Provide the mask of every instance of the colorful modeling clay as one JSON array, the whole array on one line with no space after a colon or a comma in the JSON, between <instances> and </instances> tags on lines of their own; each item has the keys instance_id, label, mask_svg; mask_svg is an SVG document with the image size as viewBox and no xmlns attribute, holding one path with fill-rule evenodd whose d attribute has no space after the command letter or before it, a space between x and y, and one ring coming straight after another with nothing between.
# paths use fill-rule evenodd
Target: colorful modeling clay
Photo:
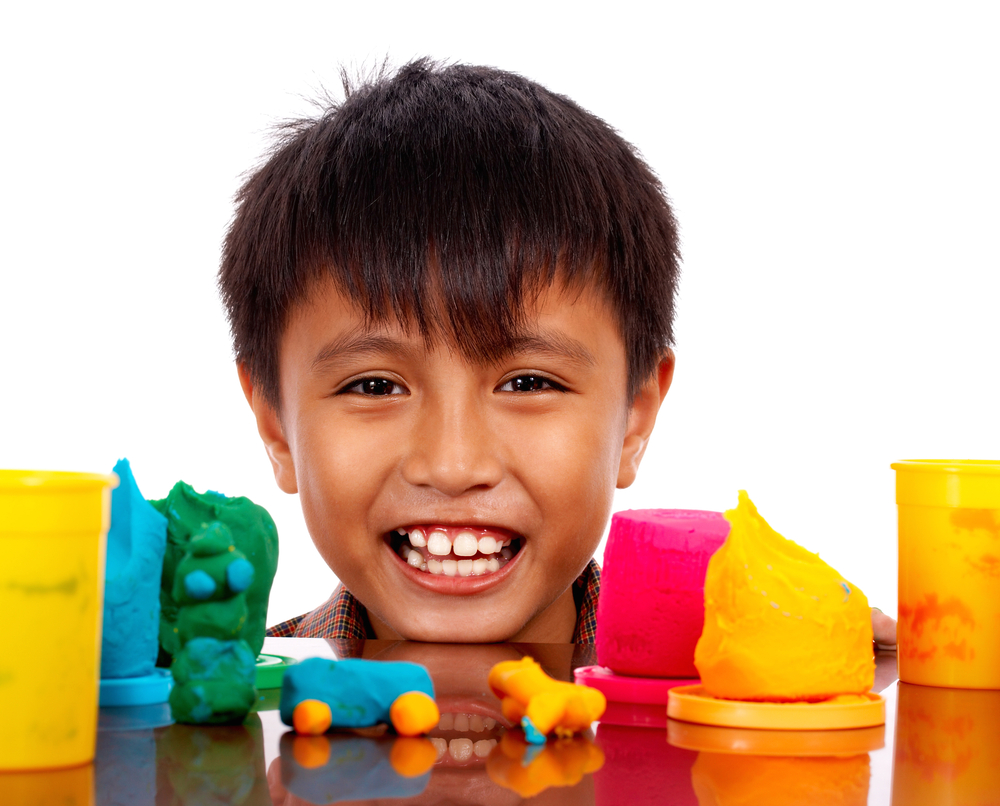
<instances>
[{"instance_id":1,"label":"colorful modeling clay","mask_svg":"<svg viewBox=\"0 0 1000 806\"><path fill-rule=\"evenodd\" d=\"M244 641L221 641L207 636L190 640L178 655L171 667L175 685L170 694L171 712L176 722L194 724L225 724L241 722L253 706L256 696L254 684L256 670L255 657Z\"/></svg>"},{"instance_id":2,"label":"colorful modeling clay","mask_svg":"<svg viewBox=\"0 0 1000 806\"><path fill-rule=\"evenodd\" d=\"M584 776L600 769L604 761L604 756L600 748L585 737L563 738L541 746L524 742L519 735L508 732L501 739L498 748L491 753L486 762L486 770L492 781L505 788L513 791L523 798L530 798L551 787L571 787L580 783Z\"/></svg>"},{"instance_id":3,"label":"colorful modeling clay","mask_svg":"<svg viewBox=\"0 0 1000 806\"><path fill-rule=\"evenodd\" d=\"M704 624L704 581L709 558L724 542L730 526L720 513L683 510L637 510L617 513L613 516L603 563L596 638L597 663L619 674L649 677L696 677L694 650Z\"/></svg>"},{"instance_id":4,"label":"colorful modeling clay","mask_svg":"<svg viewBox=\"0 0 1000 806\"><path fill-rule=\"evenodd\" d=\"M845 694L863 694L871 689L875 676L870 609L865 595L817 556L773 531L759 514L745 492L740 490L738 507L724 514L733 526L724 545L710 560L705 587L705 626L694 657L704 687L713 697L757 701L818 701Z\"/></svg>"},{"instance_id":5,"label":"colorful modeling clay","mask_svg":"<svg viewBox=\"0 0 1000 806\"><path fill-rule=\"evenodd\" d=\"M198 494L185 482L178 482L165 499L150 501L168 520L168 537L161 594L160 645L168 655L176 654L185 641L183 634L213 635L220 638L238 621L242 622L235 635L226 636L245 640L256 657L263 645L268 597L278 560L278 536L274 523L265 509L242 497L230 497L211 491ZM197 603L212 605L188 612L182 617L182 607ZM234 601L236 592L243 596Z\"/></svg>"},{"instance_id":6,"label":"colorful modeling clay","mask_svg":"<svg viewBox=\"0 0 1000 806\"><path fill-rule=\"evenodd\" d=\"M418 664L406 662L388 662L357 659L333 660L313 658L287 668L283 680L280 704L281 720L299 733L310 735L320 734L331 728L361 728L390 723L401 736L415 736L425 733L437 725L440 715L434 699L433 685L426 669Z\"/></svg>"},{"instance_id":7,"label":"colorful modeling clay","mask_svg":"<svg viewBox=\"0 0 1000 806\"><path fill-rule=\"evenodd\" d=\"M113 467L121 482L112 492L112 509L107 544L101 660L101 678L136 678L153 674L157 657L160 614L159 589L167 536L167 520L141 496L127 459L122 459Z\"/></svg>"},{"instance_id":8,"label":"colorful modeling clay","mask_svg":"<svg viewBox=\"0 0 1000 806\"><path fill-rule=\"evenodd\" d=\"M513 723L521 725L530 744L544 744L546 735L554 731L561 738L586 729L604 713L607 698L600 692L590 687L555 680L548 676L532 658L526 656L517 661L506 661L496 664L490 671L488 682L494 694L500 698L504 717Z\"/></svg>"}]
</instances>

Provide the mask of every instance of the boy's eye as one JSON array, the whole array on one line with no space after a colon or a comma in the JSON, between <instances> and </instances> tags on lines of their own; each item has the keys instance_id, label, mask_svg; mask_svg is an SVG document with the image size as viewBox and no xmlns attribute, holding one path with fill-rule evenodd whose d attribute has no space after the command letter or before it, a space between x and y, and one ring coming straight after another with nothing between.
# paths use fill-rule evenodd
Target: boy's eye
<instances>
[{"instance_id":1,"label":"boy's eye","mask_svg":"<svg viewBox=\"0 0 1000 806\"><path fill-rule=\"evenodd\" d=\"M564 391L564 387L548 378L543 376L527 374L515 377L510 379L498 387L498 391L511 392L534 392L548 390Z\"/></svg>"},{"instance_id":2,"label":"boy's eye","mask_svg":"<svg viewBox=\"0 0 1000 806\"><path fill-rule=\"evenodd\" d=\"M368 396L384 396L405 394L406 390L403 386L389 379L375 377L377 378L366 378L356 381L340 390L340 394L347 393L353 393Z\"/></svg>"}]
</instances>

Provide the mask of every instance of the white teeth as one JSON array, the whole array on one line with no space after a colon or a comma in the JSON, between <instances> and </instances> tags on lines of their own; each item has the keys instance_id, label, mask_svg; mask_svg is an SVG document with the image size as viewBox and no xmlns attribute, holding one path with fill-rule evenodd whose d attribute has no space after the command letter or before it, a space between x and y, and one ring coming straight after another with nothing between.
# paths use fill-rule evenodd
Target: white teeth
<instances>
[{"instance_id":1,"label":"white teeth","mask_svg":"<svg viewBox=\"0 0 1000 806\"><path fill-rule=\"evenodd\" d=\"M457 568L459 576L466 577L472 575L474 562L471 560L466 559L464 560L457 561Z\"/></svg>"},{"instance_id":2,"label":"white teeth","mask_svg":"<svg viewBox=\"0 0 1000 806\"><path fill-rule=\"evenodd\" d=\"M411 549L407 558L407 563L414 568L420 569L424 563L423 557L420 552L414 549Z\"/></svg>"},{"instance_id":3,"label":"white teeth","mask_svg":"<svg viewBox=\"0 0 1000 806\"><path fill-rule=\"evenodd\" d=\"M427 569L431 574L436 575L441 575L443 572L442 562L438 560L434 559L427 559Z\"/></svg>"},{"instance_id":4,"label":"white teeth","mask_svg":"<svg viewBox=\"0 0 1000 806\"><path fill-rule=\"evenodd\" d=\"M498 571L500 567L499 561L495 558L488 559L487 571L492 573Z\"/></svg>"},{"instance_id":5,"label":"white teeth","mask_svg":"<svg viewBox=\"0 0 1000 806\"><path fill-rule=\"evenodd\" d=\"M484 721L482 716L477 714L469 716L469 729L474 732L482 732L484 729Z\"/></svg>"},{"instance_id":6,"label":"white teeth","mask_svg":"<svg viewBox=\"0 0 1000 806\"><path fill-rule=\"evenodd\" d=\"M483 721L486 730L492 730L496 725L496 720L487 716Z\"/></svg>"},{"instance_id":7,"label":"white teeth","mask_svg":"<svg viewBox=\"0 0 1000 806\"><path fill-rule=\"evenodd\" d=\"M435 749L438 759L442 758L444 754L448 749L448 744L445 739L438 737L430 737L430 740Z\"/></svg>"},{"instance_id":8,"label":"white teeth","mask_svg":"<svg viewBox=\"0 0 1000 806\"><path fill-rule=\"evenodd\" d=\"M424 547L428 544L422 530L418 529L414 529L409 534L409 539L410 545L416 548Z\"/></svg>"},{"instance_id":9,"label":"white teeth","mask_svg":"<svg viewBox=\"0 0 1000 806\"><path fill-rule=\"evenodd\" d=\"M468 732L470 723L469 715L463 714L454 714L453 729L462 732Z\"/></svg>"},{"instance_id":10,"label":"white teeth","mask_svg":"<svg viewBox=\"0 0 1000 806\"><path fill-rule=\"evenodd\" d=\"M439 556L445 556L451 553L452 549L451 542L445 533L440 531L436 531L431 533L427 541L427 548L430 553Z\"/></svg>"},{"instance_id":11,"label":"white teeth","mask_svg":"<svg viewBox=\"0 0 1000 806\"><path fill-rule=\"evenodd\" d=\"M491 554L496 552L497 548L497 541L492 536L487 536L479 539L478 544L478 552L485 554Z\"/></svg>"},{"instance_id":12,"label":"white teeth","mask_svg":"<svg viewBox=\"0 0 1000 806\"><path fill-rule=\"evenodd\" d=\"M443 560L441 564L444 572L444 575L453 577L457 575L457 561L453 560Z\"/></svg>"},{"instance_id":13,"label":"white teeth","mask_svg":"<svg viewBox=\"0 0 1000 806\"><path fill-rule=\"evenodd\" d=\"M503 559L509 560L513 557L513 553L510 548L504 547L500 553Z\"/></svg>"},{"instance_id":14,"label":"white teeth","mask_svg":"<svg viewBox=\"0 0 1000 806\"><path fill-rule=\"evenodd\" d=\"M489 561L483 558L478 558L472 562L472 571L473 575L482 575L488 572Z\"/></svg>"},{"instance_id":15,"label":"white teeth","mask_svg":"<svg viewBox=\"0 0 1000 806\"><path fill-rule=\"evenodd\" d=\"M473 747L473 751L476 756L480 758L484 758L488 756L497 743L495 739L483 739L474 743Z\"/></svg>"},{"instance_id":16,"label":"white teeth","mask_svg":"<svg viewBox=\"0 0 1000 806\"><path fill-rule=\"evenodd\" d=\"M455 715L451 712L441 714L439 719L438 728L442 730L452 730L454 727L454 719Z\"/></svg>"},{"instance_id":17,"label":"white teeth","mask_svg":"<svg viewBox=\"0 0 1000 806\"><path fill-rule=\"evenodd\" d=\"M457 535L454 541L453 548L454 553L458 556L467 557L472 557L477 553L478 547L477 541L474 534L467 531L463 531Z\"/></svg>"},{"instance_id":18,"label":"white teeth","mask_svg":"<svg viewBox=\"0 0 1000 806\"><path fill-rule=\"evenodd\" d=\"M456 738L449 741L449 751L452 758L457 761L462 762L466 761L473 755L473 742L467 738Z\"/></svg>"}]
</instances>

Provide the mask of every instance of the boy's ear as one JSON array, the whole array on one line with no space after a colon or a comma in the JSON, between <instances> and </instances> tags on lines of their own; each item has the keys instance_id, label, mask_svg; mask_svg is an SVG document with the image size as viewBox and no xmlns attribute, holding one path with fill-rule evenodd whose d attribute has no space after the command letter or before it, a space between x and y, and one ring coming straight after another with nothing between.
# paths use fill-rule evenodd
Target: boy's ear
<instances>
[{"instance_id":1,"label":"boy's ear","mask_svg":"<svg viewBox=\"0 0 1000 806\"><path fill-rule=\"evenodd\" d=\"M238 367L239 379L245 396L255 416L259 433L263 441L272 466L276 482L280 489L287 493L297 493L297 485L292 457L279 416L275 410L262 396L256 393L245 365L241 363Z\"/></svg>"},{"instance_id":2,"label":"boy's ear","mask_svg":"<svg viewBox=\"0 0 1000 806\"><path fill-rule=\"evenodd\" d=\"M619 489L626 488L634 482L639 466L653 429L659 408L672 382L675 360L674 352L668 348L656 371L639 391L631 403L620 462L617 483Z\"/></svg>"}]
</instances>

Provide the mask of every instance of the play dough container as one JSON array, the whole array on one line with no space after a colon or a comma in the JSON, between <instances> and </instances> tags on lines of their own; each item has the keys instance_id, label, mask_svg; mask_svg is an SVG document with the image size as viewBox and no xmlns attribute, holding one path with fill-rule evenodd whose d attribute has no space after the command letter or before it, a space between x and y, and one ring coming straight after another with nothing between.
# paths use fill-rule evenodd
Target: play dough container
<instances>
[{"instance_id":1,"label":"play dough container","mask_svg":"<svg viewBox=\"0 0 1000 806\"><path fill-rule=\"evenodd\" d=\"M1000 690L1000 461L936 461L920 460L895 463L899 545L899 613L897 633L899 678L904 682L943 687Z\"/></svg>"},{"instance_id":2,"label":"play dough container","mask_svg":"<svg viewBox=\"0 0 1000 806\"><path fill-rule=\"evenodd\" d=\"M0 770L25 770L68 767L87 763L95 754L101 621L106 531L109 525L110 491L118 482L115 475L33 471L0 470L0 614L4 621L3 648L0 652L0 712L4 721L0 737Z\"/></svg>"}]
</instances>

